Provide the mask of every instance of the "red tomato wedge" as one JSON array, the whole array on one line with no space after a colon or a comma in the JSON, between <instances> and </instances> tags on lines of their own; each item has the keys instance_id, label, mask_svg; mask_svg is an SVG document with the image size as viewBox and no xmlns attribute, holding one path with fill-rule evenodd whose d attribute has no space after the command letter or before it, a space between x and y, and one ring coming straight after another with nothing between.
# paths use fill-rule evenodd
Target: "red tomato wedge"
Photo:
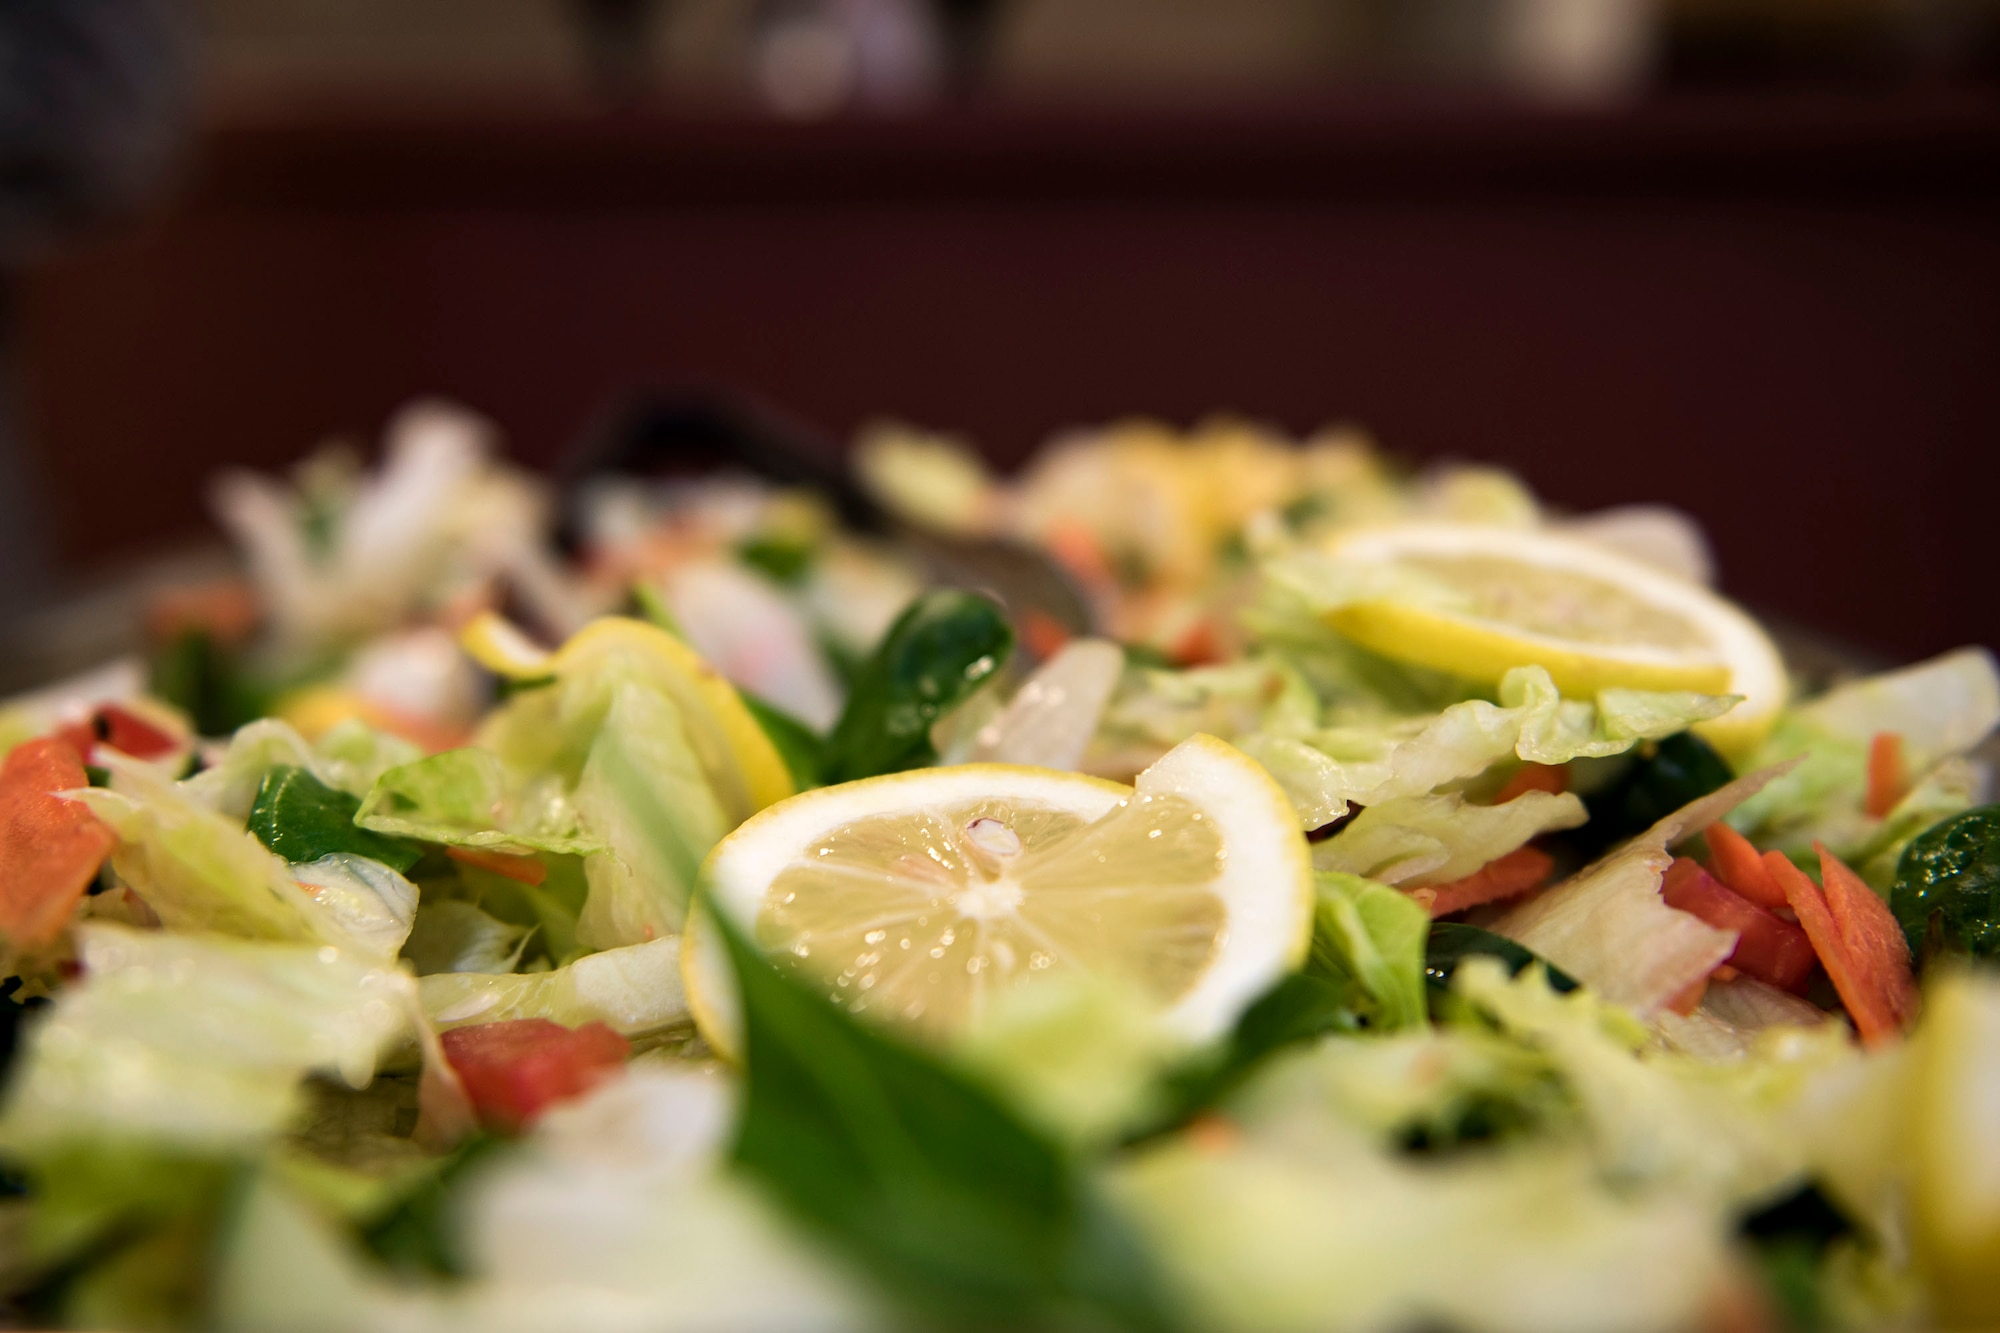
<instances>
[{"instance_id":1,"label":"red tomato wedge","mask_svg":"<svg viewBox=\"0 0 2000 1333\"><path fill-rule=\"evenodd\" d=\"M1676 858L1662 880L1662 898L1669 907L1692 914L1715 928L1736 931L1739 941L1727 962L1739 971L1781 989L1796 992L1802 989L1817 961L1811 941L1799 927L1781 919L1731 889L1690 858Z\"/></svg>"},{"instance_id":2,"label":"red tomato wedge","mask_svg":"<svg viewBox=\"0 0 2000 1333\"><path fill-rule=\"evenodd\" d=\"M62 932L116 840L113 833L84 806L53 794L89 785L80 757L69 742L46 736L17 746L0 766L0 939L24 952L46 946Z\"/></svg>"},{"instance_id":3,"label":"red tomato wedge","mask_svg":"<svg viewBox=\"0 0 2000 1333\"><path fill-rule=\"evenodd\" d=\"M1559 795L1568 789L1568 775L1566 767L1528 762L1521 765L1493 798L1492 805L1502 805L1533 790Z\"/></svg>"},{"instance_id":4,"label":"red tomato wedge","mask_svg":"<svg viewBox=\"0 0 2000 1333\"><path fill-rule=\"evenodd\" d=\"M1465 878L1419 891L1432 894L1428 910L1433 918L1518 895L1543 884L1553 868L1553 860L1548 854L1536 848L1524 846L1495 859Z\"/></svg>"},{"instance_id":5,"label":"red tomato wedge","mask_svg":"<svg viewBox=\"0 0 2000 1333\"><path fill-rule=\"evenodd\" d=\"M1873 1045L1894 1039L1900 1032L1888 1000L1850 953L1827 901L1818 886L1780 852L1766 852L1764 861L1775 881L1781 886L1865 1044Z\"/></svg>"},{"instance_id":6,"label":"red tomato wedge","mask_svg":"<svg viewBox=\"0 0 2000 1333\"><path fill-rule=\"evenodd\" d=\"M136 758L151 759L173 752L182 743L173 736L118 705L105 705L97 710L88 720L69 724L57 730L55 736L74 748L79 755L87 760L96 744L102 744Z\"/></svg>"},{"instance_id":7,"label":"red tomato wedge","mask_svg":"<svg viewBox=\"0 0 2000 1333\"><path fill-rule=\"evenodd\" d=\"M444 1052L483 1124L505 1132L519 1132L554 1104L578 1096L622 1070L630 1048L626 1039L601 1021L571 1029L546 1019L532 1018L473 1025L448 1030L440 1035Z\"/></svg>"},{"instance_id":8,"label":"red tomato wedge","mask_svg":"<svg viewBox=\"0 0 2000 1333\"><path fill-rule=\"evenodd\" d=\"M1850 869L1818 842L1813 845L1821 858L1823 889L1832 917L1851 956L1883 996L1897 1021L1905 1025L1915 1017L1918 1001L1907 938L1887 903Z\"/></svg>"},{"instance_id":9,"label":"red tomato wedge","mask_svg":"<svg viewBox=\"0 0 2000 1333\"><path fill-rule=\"evenodd\" d=\"M1879 732L1872 737L1867 759L1864 813L1875 818L1885 817L1905 794L1908 783L1907 768L1902 735L1892 732Z\"/></svg>"},{"instance_id":10,"label":"red tomato wedge","mask_svg":"<svg viewBox=\"0 0 2000 1333\"><path fill-rule=\"evenodd\" d=\"M1710 856L1710 871L1726 888L1766 910L1788 909L1789 905L1782 890L1771 876L1756 848L1744 836L1728 825L1718 822L1703 830Z\"/></svg>"}]
</instances>

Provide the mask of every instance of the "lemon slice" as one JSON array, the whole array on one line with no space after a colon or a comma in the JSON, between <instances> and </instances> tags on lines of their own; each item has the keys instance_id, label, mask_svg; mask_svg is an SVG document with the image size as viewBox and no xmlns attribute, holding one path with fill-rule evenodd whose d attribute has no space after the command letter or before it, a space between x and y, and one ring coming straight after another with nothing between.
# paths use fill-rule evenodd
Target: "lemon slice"
<instances>
[{"instance_id":1,"label":"lemon slice","mask_svg":"<svg viewBox=\"0 0 2000 1333\"><path fill-rule=\"evenodd\" d=\"M1254 997L1303 959L1311 935L1311 862L1292 807L1270 777L1246 755L1209 736L1195 736L1139 775L1136 788L1068 772L996 763L922 769L808 792L761 813L717 845L704 870L710 893L692 919L682 965L691 1009L710 1044L727 1054L740 1049L736 995L709 911L728 912L781 967L810 980L848 1009L942 1037L975 1020L997 991L1076 968L1135 988L1160 1012L1169 1028L1194 1040L1219 1035Z\"/></svg>"},{"instance_id":2,"label":"lemon slice","mask_svg":"<svg viewBox=\"0 0 2000 1333\"><path fill-rule=\"evenodd\" d=\"M1513 667L1534 664L1546 668L1563 694L1585 698L1612 687L1739 694L1744 700L1722 717L1696 728L1722 751L1739 754L1761 740L1787 699L1788 683L1781 657L1768 636L1745 612L1707 589L1585 542L1547 532L1465 524L1405 524L1358 532L1336 543L1330 553L1361 585L1382 590L1329 611L1328 621L1347 637L1385 656L1479 680L1496 681Z\"/></svg>"},{"instance_id":3,"label":"lemon slice","mask_svg":"<svg viewBox=\"0 0 2000 1333\"><path fill-rule=\"evenodd\" d=\"M552 653L542 650L510 622L488 611L470 621L460 633L461 646L485 667L514 680L573 679L590 671L612 669L659 687L679 708L691 743L728 817L737 822L797 790L781 757L732 684L687 644L656 626L626 617L605 617L591 622Z\"/></svg>"}]
</instances>

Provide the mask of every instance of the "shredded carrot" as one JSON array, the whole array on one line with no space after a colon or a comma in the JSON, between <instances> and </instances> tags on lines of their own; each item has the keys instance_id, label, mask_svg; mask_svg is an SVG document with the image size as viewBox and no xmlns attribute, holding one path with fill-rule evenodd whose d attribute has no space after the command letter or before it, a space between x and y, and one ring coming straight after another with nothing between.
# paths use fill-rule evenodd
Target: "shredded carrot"
<instances>
[{"instance_id":1,"label":"shredded carrot","mask_svg":"<svg viewBox=\"0 0 2000 1333\"><path fill-rule=\"evenodd\" d=\"M164 641L190 631L205 632L223 643L236 643L248 637L262 614L253 586L242 578L230 577L219 580L165 589L154 596L146 612L148 634L156 641Z\"/></svg>"},{"instance_id":2,"label":"shredded carrot","mask_svg":"<svg viewBox=\"0 0 2000 1333\"><path fill-rule=\"evenodd\" d=\"M1788 909L1789 905L1783 891L1772 877L1754 846L1732 827L1718 821L1703 832L1710 856L1710 872L1727 887L1739 895L1768 910Z\"/></svg>"},{"instance_id":3,"label":"shredded carrot","mask_svg":"<svg viewBox=\"0 0 2000 1333\"><path fill-rule=\"evenodd\" d=\"M1874 1045L1895 1038L1900 1030L1887 1000L1848 949L1828 903L1819 886L1780 852L1770 851L1763 858L1769 872L1784 892L1865 1044Z\"/></svg>"},{"instance_id":4,"label":"shredded carrot","mask_svg":"<svg viewBox=\"0 0 2000 1333\"><path fill-rule=\"evenodd\" d=\"M1528 762L1521 765L1495 795L1492 804L1503 805L1531 791L1559 794L1568 790L1568 773L1566 767Z\"/></svg>"},{"instance_id":5,"label":"shredded carrot","mask_svg":"<svg viewBox=\"0 0 2000 1333\"><path fill-rule=\"evenodd\" d=\"M1044 661L1052 657L1066 645L1072 636L1066 628L1046 612L1036 608L1028 608L1022 615L1020 624L1022 642L1033 656Z\"/></svg>"},{"instance_id":6,"label":"shredded carrot","mask_svg":"<svg viewBox=\"0 0 2000 1333\"><path fill-rule=\"evenodd\" d=\"M1665 1006L1673 1012L1683 1016L1691 1015L1701 1002L1711 979L1710 975L1704 975L1689 984L1666 1001Z\"/></svg>"},{"instance_id":7,"label":"shredded carrot","mask_svg":"<svg viewBox=\"0 0 2000 1333\"><path fill-rule=\"evenodd\" d=\"M537 856L513 854L482 848L452 846L446 848L446 855L455 860L530 886L537 886L543 883L547 874L547 864Z\"/></svg>"},{"instance_id":8,"label":"shredded carrot","mask_svg":"<svg viewBox=\"0 0 2000 1333\"><path fill-rule=\"evenodd\" d=\"M84 787L89 782L80 757L70 742L49 736L18 745L0 766L0 938L18 950L30 951L50 944L64 929L114 843L113 832L82 805L54 794Z\"/></svg>"},{"instance_id":9,"label":"shredded carrot","mask_svg":"<svg viewBox=\"0 0 2000 1333\"><path fill-rule=\"evenodd\" d=\"M1213 620L1205 616L1195 621L1175 642L1171 655L1178 664L1188 667L1217 664L1225 659L1221 636Z\"/></svg>"},{"instance_id":10,"label":"shredded carrot","mask_svg":"<svg viewBox=\"0 0 2000 1333\"><path fill-rule=\"evenodd\" d=\"M1188 1124L1185 1132L1190 1145L1207 1156L1224 1153L1235 1147L1241 1138L1240 1132L1233 1122L1216 1113L1210 1112L1200 1115Z\"/></svg>"},{"instance_id":11,"label":"shredded carrot","mask_svg":"<svg viewBox=\"0 0 2000 1333\"><path fill-rule=\"evenodd\" d=\"M1046 534L1045 541L1050 554L1087 588L1107 588L1117 583L1115 570L1094 533L1081 522L1069 520L1055 523Z\"/></svg>"},{"instance_id":12,"label":"shredded carrot","mask_svg":"<svg viewBox=\"0 0 2000 1333\"><path fill-rule=\"evenodd\" d=\"M1907 938L1887 903L1854 872L1817 841L1814 846L1821 859L1824 894L1844 944L1859 967L1870 979L1899 1023L1906 1024L1915 1017L1918 997Z\"/></svg>"},{"instance_id":13,"label":"shredded carrot","mask_svg":"<svg viewBox=\"0 0 2000 1333\"><path fill-rule=\"evenodd\" d=\"M1894 732L1878 732L1872 737L1867 758L1864 810L1870 817L1880 818L1886 816L1902 798L1908 788L1907 769L1902 735Z\"/></svg>"},{"instance_id":14,"label":"shredded carrot","mask_svg":"<svg viewBox=\"0 0 2000 1333\"><path fill-rule=\"evenodd\" d=\"M1544 883L1553 869L1553 858L1537 848L1523 846L1488 863L1472 874L1459 880L1417 891L1433 895L1426 905L1433 918L1465 910L1475 906L1519 895Z\"/></svg>"}]
</instances>

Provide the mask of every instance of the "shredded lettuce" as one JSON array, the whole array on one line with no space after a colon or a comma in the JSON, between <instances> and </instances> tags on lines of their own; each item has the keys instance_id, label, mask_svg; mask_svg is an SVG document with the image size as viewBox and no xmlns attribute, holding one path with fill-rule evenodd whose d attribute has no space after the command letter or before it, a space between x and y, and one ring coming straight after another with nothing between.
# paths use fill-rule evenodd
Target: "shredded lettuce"
<instances>
[{"instance_id":1,"label":"shredded lettuce","mask_svg":"<svg viewBox=\"0 0 2000 1333\"><path fill-rule=\"evenodd\" d=\"M590 891L578 924L578 939L588 947L607 948L640 943L680 930L701 861L730 827L690 742L679 711L664 694L640 683L618 684L571 800L580 823L606 850L584 862Z\"/></svg>"},{"instance_id":2,"label":"shredded lettuce","mask_svg":"<svg viewBox=\"0 0 2000 1333\"><path fill-rule=\"evenodd\" d=\"M441 898L419 904L402 955L414 965L419 975L445 972L510 973L518 966L532 928L500 920L471 903L455 899Z\"/></svg>"},{"instance_id":3,"label":"shredded lettuce","mask_svg":"<svg viewBox=\"0 0 2000 1333\"><path fill-rule=\"evenodd\" d=\"M1397 797L1367 807L1313 851L1316 869L1348 872L1389 884L1409 886L1446 883L1465 877L1491 861L1517 849L1541 833L1580 826L1587 818L1582 802L1574 794L1531 791L1500 805L1476 804L1455 793Z\"/></svg>"},{"instance_id":4,"label":"shredded lettuce","mask_svg":"<svg viewBox=\"0 0 2000 1333\"><path fill-rule=\"evenodd\" d=\"M113 772L113 786L75 793L119 836L111 867L171 931L213 931L250 939L315 942L366 950L369 943L351 931L342 913L318 902L297 880L291 868L238 823L189 797L180 785L158 777L142 765L111 753L105 757Z\"/></svg>"},{"instance_id":5,"label":"shredded lettuce","mask_svg":"<svg viewBox=\"0 0 2000 1333\"><path fill-rule=\"evenodd\" d=\"M310 862L293 864L290 871L296 881L307 888L317 906L333 918L371 957L392 958L401 950L412 929L418 906L418 888L395 869L367 857L337 852Z\"/></svg>"},{"instance_id":6,"label":"shredded lettuce","mask_svg":"<svg viewBox=\"0 0 2000 1333\"><path fill-rule=\"evenodd\" d=\"M687 1023L688 1013L679 970L680 938L667 936L652 942L596 952L549 971L519 974L491 974L456 971L422 976L417 982L424 1010L439 1029L522 1018L545 1018L570 1027L601 1020L631 1038L654 1035Z\"/></svg>"},{"instance_id":7,"label":"shredded lettuce","mask_svg":"<svg viewBox=\"0 0 2000 1333\"><path fill-rule=\"evenodd\" d=\"M1240 746L1270 770L1291 797L1306 827L1317 827L1343 814L1350 803L1372 806L1397 797L1421 795L1476 776L1507 757L1556 766L1580 757L1601 757L1622 753L1641 741L1662 738L1727 711L1735 697L1613 689L1602 691L1594 702L1563 699L1545 668L1522 666L1507 673L1498 687L1498 703L1475 699L1457 703L1434 715L1312 728L1265 728L1243 739Z\"/></svg>"},{"instance_id":8,"label":"shredded lettuce","mask_svg":"<svg viewBox=\"0 0 2000 1333\"><path fill-rule=\"evenodd\" d=\"M32 1156L70 1143L134 1139L213 1151L263 1139L279 1131L299 1107L299 1083L311 1071L336 1075L354 1087L367 1083L383 1053L410 1030L409 980L368 957L320 945L258 942L85 923L76 929L86 980L61 992L49 1017L35 1029L0 1115L0 1147Z\"/></svg>"},{"instance_id":9,"label":"shredded lettuce","mask_svg":"<svg viewBox=\"0 0 2000 1333\"><path fill-rule=\"evenodd\" d=\"M1372 1003L1370 1017L1375 1026L1387 1031L1426 1023L1424 952L1430 922L1427 912L1410 897L1388 886L1350 874L1322 871L1314 876L1317 902L1313 947L1314 963L1351 978Z\"/></svg>"},{"instance_id":10,"label":"shredded lettuce","mask_svg":"<svg viewBox=\"0 0 2000 1333\"><path fill-rule=\"evenodd\" d=\"M1596 990L1604 998L1648 1017L1725 961L1736 945L1736 936L1668 906L1660 898L1660 882L1672 859L1667 848L1710 824L1785 771L1782 767L1749 774L1689 804L1566 880L1509 912L1494 927Z\"/></svg>"},{"instance_id":11,"label":"shredded lettuce","mask_svg":"<svg viewBox=\"0 0 2000 1333\"><path fill-rule=\"evenodd\" d=\"M364 798L355 824L375 832L446 844L527 854L539 851L576 855L602 850L602 841L583 831L562 780L552 774L524 775L510 770L495 753L470 747L440 753L384 772Z\"/></svg>"}]
</instances>

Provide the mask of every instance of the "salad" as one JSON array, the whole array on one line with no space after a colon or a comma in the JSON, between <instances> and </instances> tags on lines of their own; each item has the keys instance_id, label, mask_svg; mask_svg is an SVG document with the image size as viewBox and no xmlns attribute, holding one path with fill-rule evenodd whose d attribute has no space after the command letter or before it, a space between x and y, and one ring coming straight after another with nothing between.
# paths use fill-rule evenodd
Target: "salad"
<instances>
[{"instance_id":1,"label":"salad","mask_svg":"<svg viewBox=\"0 0 2000 1333\"><path fill-rule=\"evenodd\" d=\"M1016 478L995 478L964 443L899 426L866 431L854 454L860 482L912 526L1044 552L1084 593L1089 630L969 587L936 586L897 544L845 530L819 496L743 477L588 483L558 546L556 497L497 458L490 426L430 403L394 422L378 470L322 453L285 478L231 475L214 492L243 577L165 597L149 619L153 647L0 707L0 1324L132 1329L888 1328L1657 1330L1977 1327L2000 1322L2000 827L1979 748L2000 720L2000 669L1978 646L1876 676L1801 679L1761 622L1721 595L1698 527L1657 506L1565 516L1495 469L1405 470L1353 430L1296 441L1249 423L1124 423L1060 437Z\"/></svg>"}]
</instances>

